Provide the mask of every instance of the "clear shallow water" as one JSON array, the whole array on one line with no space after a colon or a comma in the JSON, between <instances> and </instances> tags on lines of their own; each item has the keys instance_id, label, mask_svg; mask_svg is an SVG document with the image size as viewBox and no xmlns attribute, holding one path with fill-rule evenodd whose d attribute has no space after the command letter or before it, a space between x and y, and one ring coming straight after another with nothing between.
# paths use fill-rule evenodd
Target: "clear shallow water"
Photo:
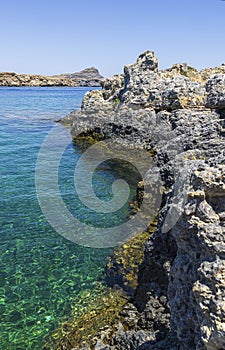
<instances>
[{"instance_id":1,"label":"clear shallow water","mask_svg":"<svg viewBox=\"0 0 225 350\"><path fill-rule=\"evenodd\" d=\"M0 348L14 350L40 350L45 337L70 315L73 309L79 310L83 303L87 303L89 298L97 294L104 276L104 269L107 257L111 251L110 249L96 249L83 247L66 240L53 230L43 215L38 203L35 190L35 165L40 146L50 130L55 125L54 121L80 106L84 93L91 89L83 88L0 88L0 181L1 186L0 207L0 257ZM60 188L62 196L69 209L81 217L86 217L91 224L102 221L102 226L111 224L112 217L108 216L100 217L89 211L79 201L74 190L73 177L74 167L82 152L82 148L74 146L71 141L60 163L59 176ZM94 179L96 193L104 200L111 198L111 185L115 177L110 167L103 164L96 172ZM130 209L126 205L122 212L112 220L120 222L124 221ZM57 124L60 133L62 126Z\"/></svg>"}]
</instances>

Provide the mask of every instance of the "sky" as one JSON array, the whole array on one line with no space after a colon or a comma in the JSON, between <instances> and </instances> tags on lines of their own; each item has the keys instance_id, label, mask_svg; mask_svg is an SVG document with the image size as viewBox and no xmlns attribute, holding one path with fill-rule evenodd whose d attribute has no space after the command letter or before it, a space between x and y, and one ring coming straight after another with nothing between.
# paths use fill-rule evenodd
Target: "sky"
<instances>
[{"instance_id":1,"label":"sky","mask_svg":"<svg viewBox=\"0 0 225 350\"><path fill-rule=\"evenodd\" d=\"M225 1L217 0L78 0L0 0L0 11L1 15L0 28L0 71L5 71L30 74L34 73L46 75L75 72L85 68L93 66L99 69L100 73L105 77L122 72L125 64L133 63L141 53L147 50L153 50L159 59L159 67L162 69L170 67L174 63L186 63L199 69L206 67L212 67L225 63Z\"/></svg>"}]
</instances>

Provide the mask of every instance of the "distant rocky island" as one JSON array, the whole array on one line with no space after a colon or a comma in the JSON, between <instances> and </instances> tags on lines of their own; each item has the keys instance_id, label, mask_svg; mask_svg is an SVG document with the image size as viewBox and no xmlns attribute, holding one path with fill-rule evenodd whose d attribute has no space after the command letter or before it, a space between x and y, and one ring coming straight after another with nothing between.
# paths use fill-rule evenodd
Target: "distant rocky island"
<instances>
[{"instance_id":1,"label":"distant rocky island","mask_svg":"<svg viewBox=\"0 0 225 350\"><path fill-rule=\"evenodd\" d=\"M48 87L53 86L67 86L74 87L78 86L89 87L97 87L101 85L101 80L102 82L103 78L100 74L97 68L91 67L92 68L87 68L79 72L71 73L59 74L61 75L46 76L34 74L18 74L14 72L0 72L0 86L13 86L17 87L22 86L44 86Z\"/></svg>"}]
</instances>

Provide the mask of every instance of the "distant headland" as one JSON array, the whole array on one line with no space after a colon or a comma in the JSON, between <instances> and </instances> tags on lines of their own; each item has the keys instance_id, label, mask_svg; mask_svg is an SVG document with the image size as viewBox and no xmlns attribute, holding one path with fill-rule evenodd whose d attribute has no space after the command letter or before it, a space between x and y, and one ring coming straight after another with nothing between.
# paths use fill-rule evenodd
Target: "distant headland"
<instances>
[{"instance_id":1,"label":"distant headland","mask_svg":"<svg viewBox=\"0 0 225 350\"><path fill-rule=\"evenodd\" d=\"M101 86L101 82L104 78L100 74L97 68L91 67L92 68L87 68L79 72L71 73L60 74L60 75L47 76L32 74L18 74L14 72L0 72L0 86L13 86L17 87L22 86L66 86L74 87L78 86L89 87L89 86L96 87Z\"/></svg>"}]
</instances>

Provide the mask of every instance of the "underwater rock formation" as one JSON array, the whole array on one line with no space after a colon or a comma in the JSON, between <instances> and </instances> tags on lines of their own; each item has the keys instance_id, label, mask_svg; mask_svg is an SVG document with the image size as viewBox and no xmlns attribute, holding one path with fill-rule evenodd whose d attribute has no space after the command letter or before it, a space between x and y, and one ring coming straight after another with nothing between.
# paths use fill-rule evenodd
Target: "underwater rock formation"
<instances>
[{"instance_id":1,"label":"underwater rock formation","mask_svg":"<svg viewBox=\"0 0 225 350\"><path fill-rule=\"evenodd\" d=\"M128 320L127 328L122 326L111 336L111 340L104 341L103 335L95 349L143 349L221 350L225 348L225 164L225 66L199 71L185 64L175 65L168 70L158 71L158 62L153 52L148 51L139 56L136 63L124 67L124 75L114 76L102 82L102 90L89 92L85 95L80 111L74 111L61 122L72 124L72 135L76 135L80 132L98 139L106 138L122 144L147 149L154 152L154 162L144 181L148 183L156 172L160 173L164 189L163 201L159 214L158 226L145 245L144 260L139 269L138 284L133 300L121 313L121 317Z\"/></svg>"}]
</instances>

